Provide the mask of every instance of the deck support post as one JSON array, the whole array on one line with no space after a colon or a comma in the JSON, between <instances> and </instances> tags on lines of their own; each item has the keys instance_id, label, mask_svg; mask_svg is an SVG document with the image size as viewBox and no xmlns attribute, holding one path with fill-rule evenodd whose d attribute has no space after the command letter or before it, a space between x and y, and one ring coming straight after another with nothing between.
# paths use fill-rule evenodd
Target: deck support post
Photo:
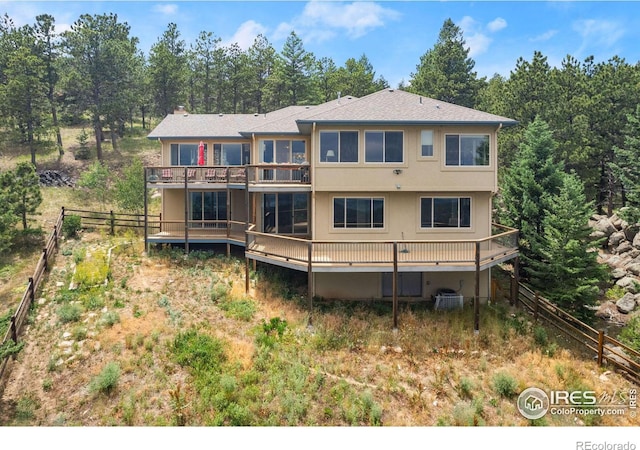
<instances>
[{"instance_id":1,"label":"deck support post","mask_svg":"<svg viewBox=\"0 0 640 450\"><path fill-rule=\"evenodd\" d=\"M249 245L249 235L248 233L250 225L250 204L249 181L249 172L250 168L247 166L245 174L245 203L246 207L245 230L245 293L249 295L250 287L250 267L249 258L246 256ZM229 185L227 181L227 192L230 194ZM229 194L227 197L227 201L229 205L230 203ZM227 213L230 211L227 209Z\"/></svg>"},{"instance_id":2,"label":"deck support post","mask_svg":"<svg viewBox=\"0 0 640 450\"><path fill-rule=\"evenodd\" d=\"M189 196L188 187L187 170L187 167L184 168L184 180L185 202L185 220L184 224L185 242L185 252L187 256L189 253L189 240L188 231L189 209Z\"/></svg>"},{"instance_id":3,"label":"deck support post","mask_svg":"<svg viewBox=\"0 0 640 450\"><path fill-rule=\"evenodd\" d=\"M231 203L230 194L230 189L228 184L226 187L226 214L227 218L226 223L226 232L227 230L226 239L226 250L227 258L231 257L231 248L230 244L231 230L230 205Z\"/></svg>"},{"instance_id":4,"label":"deck support post","mask_svg":"<svg viewBox=\"0 0 640 450\"><path fill-rule=\"evenodd\" d=\"M392 285L393 295L392 299L393 321L393 327L396 331L398 327L398 249L397 242L393 241L393 266Z\"/></svg>"},{"instance_id":5,"label":"deck support post","mask_svg":"<svg viewBox=\"0 0 640 450\"><path fill-rule=\"evenodd\" d=\"M314 281L312 265L313 247L313 242L309 241L307 245L307 261L308 283L308 294L309 316L308 325L310 328L313 324L313 305L314 285Z\"/></svg>"},{"instance_id":6,"label":"deck support post","mask_svg":"<svg viewBox=\"0 0 640 450\"><path fill-rule=\"evenodd\" d=\"M519 258L518 256L514 259L513 270L513 282L514 286L512 289L512 303L516 308L519 307L519 268Z\"/></svg>"},{"instance_id":7,"label":"deck support post","mask_svg":"<svg viewBox=\"0 0 640 450\"><path fill-rule=\"evenodd\" d=\"M480 242L475 242L475 280L474 313L474 333L477 334L479 333L480 312L480 304L479 306L480 298Z\"/></svg>"},{"instance_id":8,"label":"deck support post","mask_svg":"<svg viewBox=\"0 0 640 450\"><path fill-rule=\"evenodd\" d=\"M144 181L144 243L147 253L149 252L148 231L148 200L147 177L147 168L145 168L143 173Z\"/></svg>"}]
</instances>

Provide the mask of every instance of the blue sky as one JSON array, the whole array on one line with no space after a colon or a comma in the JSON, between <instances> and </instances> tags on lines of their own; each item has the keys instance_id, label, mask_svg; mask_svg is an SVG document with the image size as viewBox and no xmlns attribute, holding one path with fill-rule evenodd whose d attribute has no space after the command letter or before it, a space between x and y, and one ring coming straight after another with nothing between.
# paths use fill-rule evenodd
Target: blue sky
<instances>
[{"instance_id":1,"label":"blue sky","mask_svg":"<svg viewBox=\"0 0 640 450\"><path fill-rule=\"evenodd\" d=\"M82 14L116 13L120 21L130 24L132 36L140 38L140 48L146 53L171 22L176 23L183 39L192 44L200 31L211 31L226 44L237 42L244 48L248 47L258 33L264 34L279 52L291 29L303 39L305 49L314 53L316 57L331 57L337 65L343 65L346 59L366 54L379 76L384 76L393 87L403 80L408 81L421 56L434 45L443 22L449 17L461 27L478 75L490 77L496 72L507 77L521 56L530 61L535 49L541 51L552 65L558 65L568 53L581 60L591 55L598 61L605 61L617 54L633 64L640 60L640 2L632 1L473 1L328 1L324 0L300 1L185 1L175 0L153 1L0 1L0 13L7 13L17 25L33 23L36 15L46 13L55 16L57 31L65 31Z\"/></svg>"}]
</instances>

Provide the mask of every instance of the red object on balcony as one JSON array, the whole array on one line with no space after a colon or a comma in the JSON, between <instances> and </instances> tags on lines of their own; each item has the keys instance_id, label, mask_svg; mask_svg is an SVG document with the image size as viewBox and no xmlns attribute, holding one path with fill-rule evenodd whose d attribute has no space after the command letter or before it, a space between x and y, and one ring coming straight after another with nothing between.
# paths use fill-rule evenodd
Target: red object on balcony
<instances>
[{"instance_id":1,"label":"red object on balcony","mask_svg":"<svg viewBox=\"0 0 640 450\"><path fill-rule=\"evenodd\" d=\"M204 151L205 149L203 141L200 141L198 149L198 165L203 166L205 163L205 155Z\"/></svg>"}]
</instances>

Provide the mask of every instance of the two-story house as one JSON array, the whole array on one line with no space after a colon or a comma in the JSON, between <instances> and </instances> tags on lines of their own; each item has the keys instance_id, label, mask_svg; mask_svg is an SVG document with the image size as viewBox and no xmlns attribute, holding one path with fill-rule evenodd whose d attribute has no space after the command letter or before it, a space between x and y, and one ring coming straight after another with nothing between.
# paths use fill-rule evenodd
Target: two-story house
<instances>
[{"instance_id":1,"label":"two-story house","mask_svg":"<svg viewBox=\"0 0 640 450\"><path fill-rule=\"evenodd\" d=\"M162 145L162 166L145 168L146 188L158 188L162 194L162 220L146 220L145 243L176 243L187 246L196 243L224 243L244 247L248 269L250 260L308 272L309 298L380 299L416 298L429 300L443 287L468 299L491 297L490 268L517 256L517 231L492 225L492 199L497 190L497 134L501 128L517 123L510 119L397 90L387 89L359 98L346 96L317 106L293 106L265 114L190 114L182 110L168 116L148 135Z\"/></svg>"}]
</instances>

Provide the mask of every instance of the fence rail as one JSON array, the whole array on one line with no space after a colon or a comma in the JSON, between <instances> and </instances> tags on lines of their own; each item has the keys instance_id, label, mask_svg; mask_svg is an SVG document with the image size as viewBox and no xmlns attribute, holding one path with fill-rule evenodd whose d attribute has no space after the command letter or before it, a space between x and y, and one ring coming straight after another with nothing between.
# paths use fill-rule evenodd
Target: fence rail
<instances>
[{"instance_id":1,"label":"fence rail","mask_svg":"<svg viewBox=\"0 0 640 450\"><path fill-rule=\"evenodd\" d=\"M599 365L606 362L614 367L636 383L640 385L640 352L614 338L607 335L601 330L596 329L576 318L539 295L523 284L519 283L518 290L518 303L523 305L533 316L535 321L542 320L558 329L594 355Z\"/></svg>"},{"instance_id":2,"label":"fence rail","mask_svg":"<svg viewBox=\"0 0 640 450\"><path fill-rule=\"evenodd\" d=\"M112 211L104 212L100 212L75 209L65 209L63 206L62 211L63 216L76 215L81 218L83 227L87 226L94 227L108 227L111 235L115 234L116 227L125 228L144 229L145 225L145 218L144 214L137 214L117 213ZM148 215L152 222L157 223L160 219L160 215L156 216ZM153 224L148 227L154 229Z\"/></svg>"},{"instance_id":3,"label":"fence rail","mask_svg":"<svg viewBox=\"0 0 640 450\"><path fill-rule=\"evenodd\" d=\"M35 298L35 295L46 272L51 259L57 252L60 236L61 238L62 225L64 218L64 207L57 218L52 231L48 238L36 265L32 276L28 278L28 282L19 304L15 312L11 317L9 327L6 332L0 345L3 348L10 340L16 345L30 308ZM9 361L12 356L6 356L0 363L0 388L2 385L2 381L7 371Z\"/></svg>"},{"instance_id":4,"label":"fence rail","mask_svg":"<svg viewBox=\"0 0 640 450\"><path fill-rule=\"evenodd\" d=\"M62 206L51 233L47 238L40 257L37 262L32 276L28 278L27 285L15 313L11 316L9 326L0 344L1 348L10 341L17 344L29 311L39 287L48 269L52 258L56 255L59 245L59 241L62 234L62 227L65 217L72 215L77 215L81 217L83 226L108 227L113 235L116 227L127 228L144 228L144 215L109 212L101 212L73 209L66 209ZM0 392L2 391L3 381L7 374L9 362L13 356L8 355L0 361Z\"/></svg>"}]
</instances>

